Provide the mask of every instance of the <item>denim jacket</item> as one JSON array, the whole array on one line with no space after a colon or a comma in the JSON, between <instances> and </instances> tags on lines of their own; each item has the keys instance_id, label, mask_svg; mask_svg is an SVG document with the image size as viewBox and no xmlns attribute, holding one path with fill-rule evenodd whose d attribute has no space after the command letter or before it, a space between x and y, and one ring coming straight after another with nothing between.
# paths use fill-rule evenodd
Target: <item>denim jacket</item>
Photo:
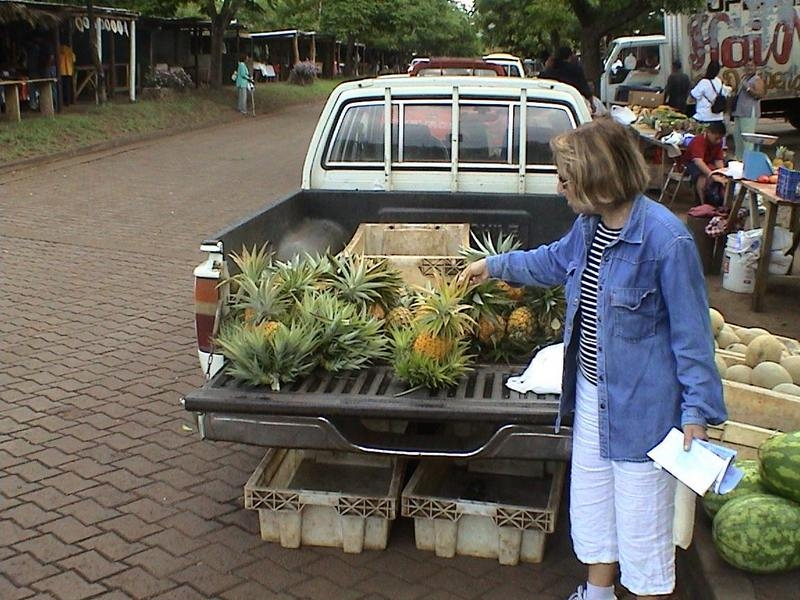
<instances>
[{"instance_id":1,"label":"denim jacket","mask_svg":"<svg viewBox=\"0 0 800 600\"><path fill-rule=\"evenodd\" d=\"M598 284L598 402L601 456L614 460L646 461L646 452L655 446L673 426L719 424L727 418L720 377L715 365L705 280L693 239L681 221L666 208L640 194L618 239L606 248L602 258ZM511 252L486 259L490 276L519 284L539 286L564 285L567 305L564 332L565 357L561 401L558 422L575 408L580 284L599 217L580 215L564 238L532 250Z\"/></svg>"}]
</instances>

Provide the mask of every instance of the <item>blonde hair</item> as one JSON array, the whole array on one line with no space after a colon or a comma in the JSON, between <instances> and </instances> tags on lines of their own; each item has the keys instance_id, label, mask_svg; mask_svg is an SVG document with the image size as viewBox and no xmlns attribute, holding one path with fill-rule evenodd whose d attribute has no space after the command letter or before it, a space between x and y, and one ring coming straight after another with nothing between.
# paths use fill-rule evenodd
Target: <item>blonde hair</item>
<instances>
[{"instance_id":1,"label":"blonde hair","mask_svg":"<svg viewBox=\"0 0 800 600\"><path fill-rule=\"evenodd\" d=\"M637 195L645 190L650 178L649 169L639 149L635 134L609 117L600 117L580 126L576 129L552 138L550 144L560 176L566 180L576 202L592 208L602 205L616 205L633 201Z\"/></svg>"}]
</instances>

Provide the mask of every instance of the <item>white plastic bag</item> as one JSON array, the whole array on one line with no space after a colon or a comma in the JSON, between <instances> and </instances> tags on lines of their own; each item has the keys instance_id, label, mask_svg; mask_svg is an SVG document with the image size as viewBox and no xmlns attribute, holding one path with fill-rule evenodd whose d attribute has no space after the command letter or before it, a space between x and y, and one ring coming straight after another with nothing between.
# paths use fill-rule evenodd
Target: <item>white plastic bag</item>
<instances>
[{"instance_id":1,"label":"white plastic bag","mask_svg":"<svg viewBox=\"0 0 800 600\"><path fill-rule=\"evenodd\" d=\"M626 106L616 105L612 105L610 112L612 118L623 125L630 125L636 120L636 116L631 109Z\"/></svg>"}]
</instances>

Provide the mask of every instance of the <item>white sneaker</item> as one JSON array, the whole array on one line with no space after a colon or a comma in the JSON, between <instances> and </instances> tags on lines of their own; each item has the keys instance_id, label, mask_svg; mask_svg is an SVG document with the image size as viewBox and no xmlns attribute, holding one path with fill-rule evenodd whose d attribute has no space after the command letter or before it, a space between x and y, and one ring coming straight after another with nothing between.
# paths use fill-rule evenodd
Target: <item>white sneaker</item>
<instances>
[{"instance_id":1,"label":"white sneaker","mask_svg":"<svg viewBox=\"0 0 800 600\"><path fill-rule=\"evenodd\" d=\"M584 585L579 585L575 592L570 595L567 600L585 600L585 595L586 593Z\"/></svg>"},{"instance_id":2,"label":"white sneaker","mask_svg":"<svg viewBox=\"0 0 800 600\"><path fill-rule=\"evenodd\" d=\"M584 584L579 585L575 592L571 594L567 600L586 600L586 588ZM618 600L616 596L614 596L614 600Z\"/></svg>"}]
</instances>

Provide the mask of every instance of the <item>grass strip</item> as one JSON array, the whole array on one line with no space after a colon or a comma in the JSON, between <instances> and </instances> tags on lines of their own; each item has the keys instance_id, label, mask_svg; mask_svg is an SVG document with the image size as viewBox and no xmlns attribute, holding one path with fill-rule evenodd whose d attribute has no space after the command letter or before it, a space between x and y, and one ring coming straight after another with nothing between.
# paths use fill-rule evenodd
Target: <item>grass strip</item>
<instances>
[{"instance_id":1,"label":"grass strip","mask_svg":"<svg viewBox=\"0 0 800 600\"><path fill-rule=\"evenodd\" d=\"M221 90L204 89L175 92L160 100L138 100L134 103L120 97L103 105L80 104L69 108L52 119L42 117L37 113L24 113L20 123L0 122L0 165L19 160L74 150L120 138L134 138L162 131L190 129L241 118L235 111L236 97L234 88L227 87ZM325 99L341 80L320 80L306 87L281 83L259 84L255 91L256 113L262 115L290 106Z\"/></svg>"}]
</instances>

